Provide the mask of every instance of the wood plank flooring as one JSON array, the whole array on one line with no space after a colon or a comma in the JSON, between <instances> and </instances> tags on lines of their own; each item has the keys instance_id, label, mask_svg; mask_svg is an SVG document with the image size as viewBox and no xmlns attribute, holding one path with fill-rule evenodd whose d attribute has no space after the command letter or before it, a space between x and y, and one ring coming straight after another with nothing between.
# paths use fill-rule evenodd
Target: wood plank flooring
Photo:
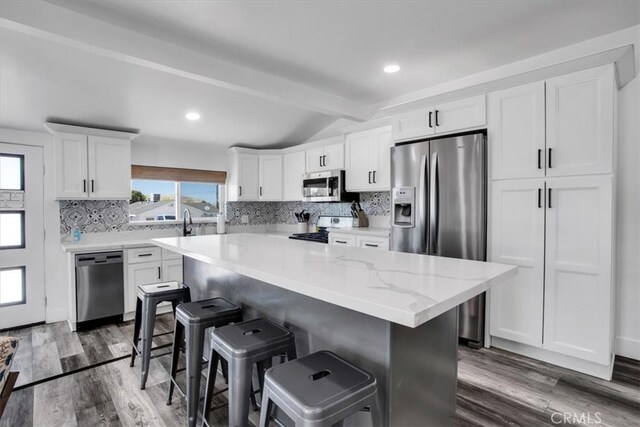
<instances>
[{"instance_id":1,"label":"wood plank flooring","mask_svg":"<svg viewBox=\"0 0 640 427\"><path fill-rule=\"evenodd\" d=\"M597 414L599 425L620 427L640 426L640 362L623 358L616 359L613 381L608 382L497 349L471 350L461 346L459 356L458 410L450 425L459 426L558 426L563 413L576 414L574 419L562 424L588 424L585 417L589 414L593 425ZM146 390L139 390L139 363L133 368L129 368L129 360L118 360L18 390L11 396L0 426L186 426L186 406L177 393L171 406L166 405L170 358L168 349L155 349ZM86 367L99 361L112 360L118 355L127 354L129 350L121 345L131 334L129 323L77 334L77 338L55 325L22 331L20 336L32 341L23 347L24 369L41 376L49 372L69 372L69 368ZM213 426L227 426L226 409L213 411L209 423ZM171 315L159 316L157 332L172 328ZM214 400L214 405L226 404L226 393L220 393ZM259 412L251 412L250 421L257 425ZM180 373L178 383L184 384L184 373ZM216 386L221 390L226 385L220 380ZM44 366L35 366L34 360L43 362ZM170 339L169 335L162 337L164 343Z\"/></svg>"},{"instance_id":2,"label":"wood plank flooring","mask_svg":"<svg viewBox=\"0 0 640 427\"><path fill-rule=\"evenodd\" d=\"M16 387L20 387L58 375L94 365L110 361L122 356L130 354L133 334L133 321L123 323L107 325L86 331L71 332L66 322L61 322L2 332L0 335L18 337L20 340L18 350L12 369L20 371ZM158 315L155 325L155 335L173 331L173 317L171 313ZM162 335L153 339L153 345L157 346L170 343L172 335Z\"/></svg>"}]
</instances>

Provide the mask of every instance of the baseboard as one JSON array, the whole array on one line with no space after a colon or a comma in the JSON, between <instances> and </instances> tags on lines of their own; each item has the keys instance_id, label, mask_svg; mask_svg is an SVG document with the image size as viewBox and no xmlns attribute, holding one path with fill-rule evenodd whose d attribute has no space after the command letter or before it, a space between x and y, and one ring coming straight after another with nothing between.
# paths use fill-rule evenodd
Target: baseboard
<instances>
[{"instance_id":1,"label":"baseboard","mask_svg":"<svg viewBox=\"0 0 640 427\"><path fill-rule=\"evenodd\" d=\"M637 360L640 360L640 340L626 337L616 337L616 354L625 357Z\"/></svg>"},{"instance_id":2,"label":"baseboard","mask_svg":"<svg viewBox=\"0 0 640 427\"><path fill-rule=\"evenodd\" d=\"M612 377L614 358L613 354L608 365L604 365L584 360L539 348L496 337L492 337L492 346L518 354L549 363L565 368L579 372L610 381Z\"/></svg>"}]
</instances>

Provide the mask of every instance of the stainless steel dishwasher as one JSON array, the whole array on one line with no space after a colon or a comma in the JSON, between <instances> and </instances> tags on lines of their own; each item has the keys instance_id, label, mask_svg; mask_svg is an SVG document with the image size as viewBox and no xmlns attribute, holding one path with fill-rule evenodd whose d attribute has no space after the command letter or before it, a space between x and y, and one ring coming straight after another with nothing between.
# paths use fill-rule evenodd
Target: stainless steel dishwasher
<instances>
[{"instance_id":1,"label":"stainless steel dishwasher","mask_svg":"<svg viewBox=\"0 0 640 427\"><path fill-rule=\"evenodd\" d=\"M84 254L79 254L75 256L76 274L76 298L77 320L78 324L104 320L111 320L122 321L124 310L124 287L123 254L122 250L114 252L108 252Z\"/></svg>"}]
</instances>

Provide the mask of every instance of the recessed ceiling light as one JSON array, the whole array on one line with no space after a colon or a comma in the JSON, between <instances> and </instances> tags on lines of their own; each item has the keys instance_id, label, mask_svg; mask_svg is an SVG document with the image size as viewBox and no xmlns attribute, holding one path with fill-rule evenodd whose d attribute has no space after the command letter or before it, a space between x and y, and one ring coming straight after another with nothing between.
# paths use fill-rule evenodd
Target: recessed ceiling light
<instances>
[{"instance_id":1,"label":"recessed ceiling light","mask_svg":"<svg viewBox=\"0 0 640 427\"><path fill-rule=\"evenodd\" d=\"M196 112L190 112L185 115L185 117L186 119L192 121L199 120L200 118L200 114Z\"/></svg>"},{"instance_id":2,"label":"recessed ceiling light","mask_svg":"<svg viewBox=\"0 0 640 427\"><path fill-rule=\"evenodd\" d=\"M389 64L391 65L386 65L383 70L386 73L395 73L399 71L400 70L400 66L396 64Z\"/></svg>"}]
</instances>

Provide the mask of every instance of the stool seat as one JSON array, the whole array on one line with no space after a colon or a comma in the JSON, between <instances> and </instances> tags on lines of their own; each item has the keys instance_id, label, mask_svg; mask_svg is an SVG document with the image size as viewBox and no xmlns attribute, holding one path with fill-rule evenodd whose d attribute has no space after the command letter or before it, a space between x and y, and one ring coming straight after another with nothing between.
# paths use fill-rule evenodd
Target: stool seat
<instances>
[{"instance_id":1,"label":"stool seat","mask_svg":"<svg viewBox=\"0 0 640 427\"><path fill-rule=\"evenodd\" d=\"M222 298L214 298L207 300L187 303L179 305L176 311L176 315L181 323L190 325L201 324L207 324L213 322L217 324L224 325L228 324L227 317L237 319L241 312L241 308Z\"/></svg>"},{"instance_id":2,"label":"stool seat","mask_svg":"<svg viewBox=\"0 0 640 427\"><path fill-rule=\"evenodd\" d=\"M270 352L278 348L287 348L291 343L294 338L293 333L269 320L260 318L216 329L211 333L212 344L217 352L224 356L236 358L253 358L260 357L265 351Z\"/></svg>"},{"instance_id":3,"label":"stool seat","mask_svg":"<svg viewBox=\"0 0 640 427\"><path fill-rule=\"evenodd\" d=\"M175 294L177 290L178 291L188 291L189 287L180 282L176 281L170 281L168 282L164 282L142 285L138 285L138 295L152 295L158 297L165 295L163 294L171 295Z\"/></svg>"},{"instance_id":4,"label":"stool seat","mask_svg":"<svg viewBox=\"0 0 640 427\"><path fill-rule=\"evenodd\" d=\"M340 423L346 418L369 406L371 410L372 422L374 426L382 425L378 402L376 379L372 375L329 351L320 351L271 368L266 372L265 377L260 427L266 427L274 403L294 421L296 426L329 426Z\"/></svg>"}]
</instances>

